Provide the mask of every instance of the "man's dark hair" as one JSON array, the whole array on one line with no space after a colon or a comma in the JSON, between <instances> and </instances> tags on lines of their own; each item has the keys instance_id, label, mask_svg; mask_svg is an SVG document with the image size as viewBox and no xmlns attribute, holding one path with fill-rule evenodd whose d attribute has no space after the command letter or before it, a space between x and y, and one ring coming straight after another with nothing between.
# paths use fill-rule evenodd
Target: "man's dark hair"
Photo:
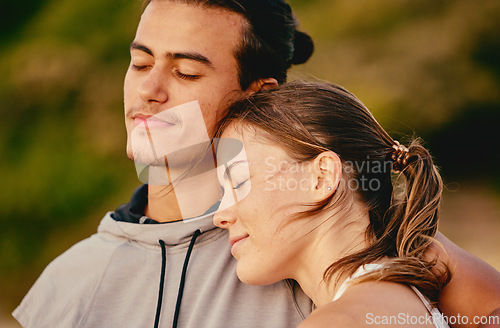
<instances>
[{"instance_id":1,"label":"man's dark hair","mask_svg":"<svg viewBox=\"0 0 500 328\"><path fill-rule=\"evenodd\" d=\"M297 24L290 7L284 0L162 0L173 2L198 5L215 8L220 8L235 12L243 16L247 23L242 32L242 43L236 48L235 57L238 61L239 79L241 89L246 90L255 80L267 78L275 78L280 84L286 82L288 69L294 64L300 64L306 62L313 53L314 47L312 39L306 34L296 30ZM153 0L144 0L145 7Z\"/></svg>"}]
</instances>

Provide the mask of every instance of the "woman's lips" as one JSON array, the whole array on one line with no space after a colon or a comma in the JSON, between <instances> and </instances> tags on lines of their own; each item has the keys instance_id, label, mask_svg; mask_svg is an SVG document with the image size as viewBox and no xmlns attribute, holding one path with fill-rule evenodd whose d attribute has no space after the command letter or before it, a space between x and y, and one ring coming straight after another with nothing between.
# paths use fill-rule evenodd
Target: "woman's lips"
<instances>
[{"instance_id":1,"label":"woman's lips","mask_svg":"<svg viewBox=\"0 0 500 328\"><path fill-rule=\"evenodd\" d=\"M236 238L230 238L229 243L230 241L231 247L231 252L234 257L235 255L235 253L240 245L247 239L248 235L244 235L246 236L234 237Z\"/></svg>"}]
</instances>

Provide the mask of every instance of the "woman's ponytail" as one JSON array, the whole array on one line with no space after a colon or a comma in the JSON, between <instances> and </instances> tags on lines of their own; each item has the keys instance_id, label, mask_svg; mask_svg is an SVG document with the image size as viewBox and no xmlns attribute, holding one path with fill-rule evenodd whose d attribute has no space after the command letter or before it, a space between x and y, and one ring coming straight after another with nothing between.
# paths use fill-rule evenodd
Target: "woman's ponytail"
<instances>
[{"instance_id":1,"label":"woman's ponytail","mask_svg":"<svg viewBox=\"0 0 500 328\"><path fill-rule=\"evenodd\" d=\"M392 199L389 208L383 211L385 215L373 215L372 221L367 233L374 241L366 249L342 258L334 263L325 271L324 278L328 281L336 274L335 284L339 282L340 278L352 275L356 269L362 265L382 260L384 264L384 269L372 272L352 281L352 283L375 280L390 281L415 286L432 302L436 304L442 289L450 279L449 271L446 264L435 258L429 259L429 247L436 242L434 238L437 231L443 182L428 150L421 145L420 140L414 140L408 148L391 139L387 134L383 133L384 140L394 143L383 148L388 149L385 159L392 161L392 172L400 175L398 180L404 175L402 195L397 192L401 189L396 186L392 188ZM381 213L380 209L375 206L371 211Z\"/></svg>"},{"instance_id":2,"label":"woman's ponytail","mask_svg":"<svg viewBox=\"0 0 500 328\"><path fill-rule=\"evenodd\" d=\"M439 210L443 188L443 183L437 169L434 165L430 153L420 144L419 140L414 140L403 157L406 157L406 163L403 163L402 172L405 178L405 189L403 199L393 206L393 216L396 218L401 217L400 224L397 235L396 243L397 251L399 257L413 257L422 258L429 245L432 243L432 237L436 234L438 224ZM395 166L400 164L395 160Z\"/></svg>"},{"instance_id":3,"label":"woman's ponytail","mask_svg":"<svg viewBox=\"0 0 500 328\"><path fill-rule=\"evenodd\" d=\"M392 198L390 206L378 220L382 222L371 222L371 230L367 233L374 238L374 242L367 248L357 253L344 257L330 266L325 273L325 279L329 280L338 271L337 282L341 276L350 275L361 265L380 260L385 257L389 257L384 262L384 269L370 273L354 280L354 283L373 280L380 280L396 282L414 286L422 292L431 302L436 303L442 289L450 279L450 275L447 265L436 258L429 259L429 247L436 242L434 238L437 231L443 182L428 150L422 146L418 139L412 141L411 145L407 148L386 135L384 139L393 141L392 146L387 154L386 159L392 161L392 172L400 175L398 180L404 175L402 195L397 192L401 189L396 186L392 188ZM374 226L382 227L374 232Z\"/></svg>"}]
</instances>

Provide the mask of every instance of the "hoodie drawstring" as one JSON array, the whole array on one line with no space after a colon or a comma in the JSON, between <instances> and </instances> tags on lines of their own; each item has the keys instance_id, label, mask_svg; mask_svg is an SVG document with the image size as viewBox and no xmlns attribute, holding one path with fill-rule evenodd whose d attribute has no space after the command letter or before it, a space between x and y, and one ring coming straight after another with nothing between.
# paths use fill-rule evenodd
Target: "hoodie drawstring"
<instances>
[{"instance_id":1,"label":"hoodie drawstring","mask_svg":"<svg viewBox=\"0 0 500 328\"><path fill-rule=\"evenodd\" d=\"M194 232L186 254L180 281L178 294L172 327L175 328L177 327L178 320L180 311L181 301L182 300L186 274L190 256L196 240L197 238L202 232L199 229ZM163 295L164 284L166 263L166 252L165 243L163 240L159 240L162 252L162 264L158 298L156 314L155 319L154 328L158 328L161 310Z\"/></svg>"},{"instance_id":2,"label":"hoodie drawstring","mask_svg":"<svg viewBox=\"0 0 500 328\"><path fill-rule=\"evenodd\" d=\"M194 232L194 233L189 246L188 249L185 259L184 263L180 282L178 295L176 305L172 328L176 328L179 316L181 303L185 282L186 273L189 260L193 247L197 237L202 233L199 229Z\"/></svg>"},{"instance_id":3,"label":"hoodie drawstring","mask_svg":"<svg viewBox=\"0 0 500 328\"><path fill-rule=\"evenodd\" d=\"M159 292L158 296L156 314L155 319L154 328L158 328L161 310L163 297L164 281L165 274L166 260L166 252L165 243L163 240L159 240L159 243L161 247L162 257L162 263L160 281L159 288Z\"/></svg>"}]
</instances>

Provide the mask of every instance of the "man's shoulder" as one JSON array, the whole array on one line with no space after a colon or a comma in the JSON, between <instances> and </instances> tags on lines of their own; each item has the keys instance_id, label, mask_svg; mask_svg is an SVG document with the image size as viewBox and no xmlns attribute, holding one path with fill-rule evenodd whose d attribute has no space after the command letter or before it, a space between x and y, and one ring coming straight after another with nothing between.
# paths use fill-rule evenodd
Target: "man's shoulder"
<instances>
[{"instance_id":1,"label":"man's shoulder","mask_svg":"<svg viewBox=\"0 0 500 328\"><path fill-rule=\"evenodd\" d=\"M48 265L44 271L44 273L59 274L65 270L79 270L78 267L85 267L87 271L90 268L96 268L101 266L108 262L109 258L116 249L121 243L114 241L102 236L101 234L95 234L87 238L78 242L57 257Z\"/></svg>"},{"instance_id":2,"label":"man's shoulder","mask_svg":"<svg viewBox=\"0 0 500 328\"><path fill-rule=\"evenodd\" d=\"M61 320L68 326L77 326L77 321L83 317L87 305L90 301L107 267L114 252L120 244L115 241L107 239L100 234L95 234L78 242L49 263L13 314L16 319L25 327L29 327L34 324L39 327L59 325Z\"/></svg>"}]
</instances>

